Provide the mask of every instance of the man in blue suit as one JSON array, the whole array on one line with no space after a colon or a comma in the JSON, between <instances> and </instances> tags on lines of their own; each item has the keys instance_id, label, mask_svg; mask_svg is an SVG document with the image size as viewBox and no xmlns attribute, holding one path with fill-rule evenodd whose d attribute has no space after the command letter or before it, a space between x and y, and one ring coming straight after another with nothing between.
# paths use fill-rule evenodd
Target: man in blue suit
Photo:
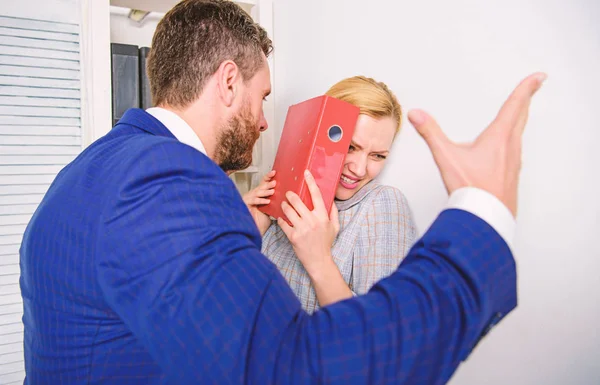
<instances>
[{"instance_id":1,"label":"man in blue suit","mask_svg":"<svg viewBox=\"0 0 600 385\"><path fill-rule=\"evenodd\" d=\"M315 383L398 384L440 384L446 382L484 334L516 306L516 273L510 245L514 229L521 140L531 97L543 82L544 74L531 75L515 90L494 121L472 145L456 145L446 139L433 119L421 111L412 111L408 117L430 146L450 195L449 204L391 277L381 281L366 295L343 301L308 316L275 266L260 254L260 237L250 213L226 173L249 165L253 144L267 125L262 112L262 100L270 91L269 70L266 59L272 48L266 33L235 4L219 0L183 0L158 25L148 66L155 109L128 111L109 134L95 142L60 172L28 225L21 248L21 286L24 304L26 384L311 384Z\"/></svg>"}]
</instances>

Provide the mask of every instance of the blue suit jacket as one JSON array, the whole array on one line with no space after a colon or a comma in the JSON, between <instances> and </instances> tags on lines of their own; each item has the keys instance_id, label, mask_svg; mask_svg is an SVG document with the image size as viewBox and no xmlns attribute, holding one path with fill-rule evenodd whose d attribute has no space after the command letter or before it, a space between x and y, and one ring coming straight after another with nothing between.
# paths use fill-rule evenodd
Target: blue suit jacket
<instances>
[{"instance_id":1,"label":"blue suit jacket","mask_svg":"<svg viewBox=\"0 0 600 385\"><path fill-rule=\"evenodd\" d=\"M230 179L207 156L176 140L164 126L142 110L130 110L108 135L95 142L60 172L28 225L21 248L21 286L24 304L26 384L246 384L384 383L437 384L446 382L485 331L516 305L516 277L514 261L507 245L487 223L466 212L452 209L442 213L392 276L381 281L366 295L337 303L308 317L276 268L260 252L260 236L248 211Z\"/></svg>"}]
</instances>

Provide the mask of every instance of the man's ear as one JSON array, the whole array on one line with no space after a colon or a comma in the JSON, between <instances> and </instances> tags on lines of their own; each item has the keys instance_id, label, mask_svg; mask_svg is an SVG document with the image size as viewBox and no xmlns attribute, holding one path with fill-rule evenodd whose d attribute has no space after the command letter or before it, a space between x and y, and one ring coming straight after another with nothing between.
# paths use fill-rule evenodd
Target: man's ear
<instances>
[{"instance_id":1,"label":"man's ear","mask_svg":"<svg viewBox=\"0 0 600 385\"><path fill-rule=\"evenodd\" d=\"M217 87L220 98L227 107L230 107L235 99L241 78L241 74L239 68L236 63L230 60L222 62L216 72L217 78Z\"/></svg>"}]
</instances>

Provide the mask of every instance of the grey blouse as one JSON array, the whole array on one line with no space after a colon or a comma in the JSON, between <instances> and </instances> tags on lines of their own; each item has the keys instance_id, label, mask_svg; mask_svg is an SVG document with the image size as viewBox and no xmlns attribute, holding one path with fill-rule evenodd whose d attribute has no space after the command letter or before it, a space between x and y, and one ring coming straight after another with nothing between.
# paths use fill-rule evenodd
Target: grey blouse
<instances>
[{"instance_id":1,"label":"grey blouse","mask_svg":"<svg viewBox=\"0 0 600 385\"><path fill-rule=\"evenodd\" d=\"M363 187L351 198L345 201L334 201L339 211L340 230L332 248L332 256L344 279L355 294L364 294L378 281L394 272L416 239L416 229L410 208L404 195L396 188L379 184L373 181ZM273 222L263 237L262 251L278 268L300 300L304 309L310 314L319 308L317 299L309 277L303 266L296 256L291 244L277 223Z\"/></svg>"}]
</instances>

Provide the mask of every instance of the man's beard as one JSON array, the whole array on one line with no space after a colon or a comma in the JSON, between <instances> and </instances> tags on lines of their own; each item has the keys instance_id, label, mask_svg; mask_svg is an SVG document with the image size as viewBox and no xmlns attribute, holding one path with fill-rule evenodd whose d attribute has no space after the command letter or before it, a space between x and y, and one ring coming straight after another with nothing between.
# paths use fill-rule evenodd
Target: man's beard
<instances>
[{"instance_id":1,"label":"man's beard","mask_svg":"<svg viewBox=\"0 0 600 385\"><path fill-rule=\"evenodd\" d=\"M248 103L246 104L238 115L229 120L220 130L215 152L215 159L218 165L226 172L232 172L245 169L251 165L253 148L260 135L258 123L253 120Z\"/></svg>"}]
</instances>

